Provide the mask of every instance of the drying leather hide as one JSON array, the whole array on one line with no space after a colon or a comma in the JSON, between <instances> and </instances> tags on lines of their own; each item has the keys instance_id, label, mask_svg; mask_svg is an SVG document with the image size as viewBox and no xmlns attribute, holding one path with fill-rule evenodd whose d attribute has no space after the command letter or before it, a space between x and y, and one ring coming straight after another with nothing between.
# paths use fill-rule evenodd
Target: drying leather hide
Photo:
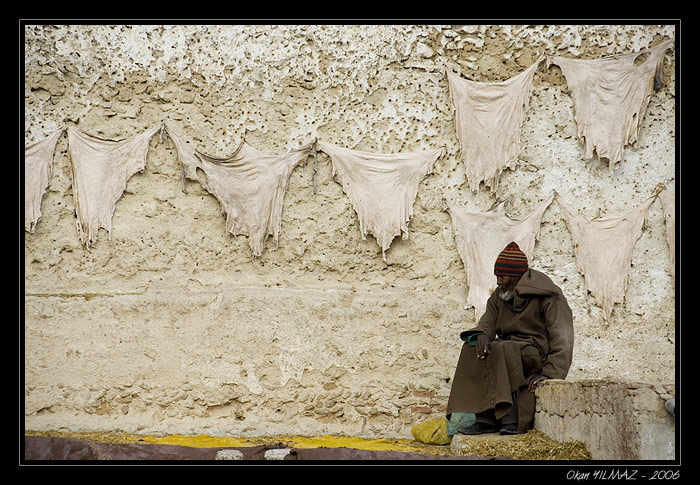
<instances>
[{"instance_id":1,"label":"drying leather hide","mask_svg":"<svg viewBox=\"0 0 700 485\"><path fill-rule=\"evenodd\" d=\"M675 283L675 196L664 188L660 188L658 196L661 201L665 220L667 245L668 244L671 260L671 273Z\"/></svg>"},{"instance_id":2,"label":"drying leather hide","mask_svg":"<svg viewBox=\"0 0 700 485\"><path fill-rule=\"evenodd\" d=\"M183 177L200 182L205 189L216 197L226 213L226 230L235 236L244 235L249 236L249 245L255 258L262 255L267 237L272 235L277 249L279 235L281 231L281 220L284 198L289 178L294 168L304 162L314 148L313 142L297 150L281 155L270 155L259 151L243 141L231 157L221 159L210 157L192 148L183 142L166 127L166 131L175 144L180 162L183 169Z\"/></svg>"},{"instance_id":3,"label":"drying leather hide","mask_svg":"<svg viewBox=\"0 0 700 485\"><path fill-rule=\"evenodd\" d=\"M385 253L396 235L402 234L403 239L408 238L408 223L413 215L413 206L420 183L424 177L431 173L435 162L445 153L445 148L402 154L379 154L343 148L326 142L318 141L318 148L330 156L332 164L332 174L335 180L341 184L344 192L349 198L359 220L362 240L369 232L375 237L382 250L383 259L386 261Z\"/></svg>"},{"instance_id":4,"label":"drying leather hide","mask_svg":"<svg viewBox=\"0 0 700 485\"><path fill-rule=\"evenodd\" d=\"M666 50L670 48L673 41L669 40L647 50L632 54L619 55L593 60L582 60L553 56L547 62L559 65L567 82L573 103L579 138L585 143L585 158L592 158L594 149L599 157L608 159L610 171L621 160L624 147L636 142L643 117L653 90L660 89L663 78L663 63ZM635 65L635 60L646 53L649 57L639 65Z\"/></svg>"},{"instance_id":5,"label":"drying leather hide","mask_svg":"<svg viewBox=\"0 0 700 485\"><path fill-rule=\"evenodd\" d=\"M67 128L61 127L47 136L42 140L33 144L25 146L25 173L24 177L25 197L25 231L33 232L41 215L41 205L43 197L49 185L51 174L51 166L57 141Z\"/></svg>"},{"instance_id":6,"label":"drying leather hide","mask_svg":"<svg viewBox=\"0 0 700 485\"><path fill-rule=\"evenodd\" d=\"M553 192L528 216L519 220L511 219L504 211L505 201L499 203L486 212L476 213L467 212L465 208L457 207L448 204L447 209L451 217L458 251L465 267L468 287L467 304L475 308L475 315L478 320L485 313L487 301L498 281L494 273L494 264L500 252L509 242L515 241L531 262L533 257L535 242L539 233L541 220L545 211L553 200Z\"/></svg>"},{"instance_id":7,"label":"drying leather hide","mask_svg":"<svg viewBox=\"0 0 700 485\"><path fill-rule=\"evenodd\" d=\"M637 208L625 214L602 214L589 221L572 210L557 193L555 196L573 241L575 256L578 269L584 276L586 286L598 305L603 308L605 322L609 320L614 304L624 302L635 243L641 236L647 211L658 193L656 193Z\"/></svg>"},{"instance_id":8,"label":"drying leather hide","mask_svg":"<svg viewBox=\"0 0 700 485\"><path fill-rule=\"evenodd\" d=\"M494 193L497 189L500 175L504 168L515 169L520 153L520 144L521 128L525 119L527 108L532 91L534 74L543 56L525 71L503 82L489 83L476 82L462 78L448 69L447 75L457 135L461 146L462 158L465 165L466 175L471 191L478 191L480 182L484 182Z\"/></svg>"},{"instance_id":9,"label":"drying leather hide","mask_svg":"<svg viewBox=\"0 0 700 485\"><path fill-rule=\"evenodd\" d=\"M107 229L111 241L112 221L116 203L121 197L131 176L145 169L150 140L162 127L158 126L127 139L115 141L91 136L72 126L67 127L72 174L73 193L77 219L76 223L80 241L88 248L96 242L100 228Z\"/></svg>"}]
</instances>

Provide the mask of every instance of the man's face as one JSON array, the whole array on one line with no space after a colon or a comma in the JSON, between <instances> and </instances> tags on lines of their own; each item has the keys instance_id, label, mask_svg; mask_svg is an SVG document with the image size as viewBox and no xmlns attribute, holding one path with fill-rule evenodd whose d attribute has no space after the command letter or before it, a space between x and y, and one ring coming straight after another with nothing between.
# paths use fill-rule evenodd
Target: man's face
<instances>
[{"instance_id":1,"label":"man's face","mask_svg":"<svg viewBox=\"0 0 700 485\"><path fill-rule=\"evenodd\" d=\"M512 292L515 288L520 278L515 276L497 276L497 283L500 288L504 291Z\"/></svg>"}]
</instances>

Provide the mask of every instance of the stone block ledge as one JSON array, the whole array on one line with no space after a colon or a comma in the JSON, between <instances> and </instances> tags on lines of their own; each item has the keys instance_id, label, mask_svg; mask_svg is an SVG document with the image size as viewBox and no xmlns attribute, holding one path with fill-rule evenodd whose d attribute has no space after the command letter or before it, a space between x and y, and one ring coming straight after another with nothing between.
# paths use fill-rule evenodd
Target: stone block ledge
<instances>
[{"instance_id":1,"label":"stone block ledge","mask_svg":"<svg viewBox=\"0 0 700 485\"><path fill-rule=\"evenodd\" d=\"M669 399L675 399L675 384L625 381L612 379L571 381L553 379L541 382L536 391L536 410L534 427L558 442L579 441L585 445L594 460L675 460L675 417L666 409L665 404Z\"/></svg>"}]
</instances>

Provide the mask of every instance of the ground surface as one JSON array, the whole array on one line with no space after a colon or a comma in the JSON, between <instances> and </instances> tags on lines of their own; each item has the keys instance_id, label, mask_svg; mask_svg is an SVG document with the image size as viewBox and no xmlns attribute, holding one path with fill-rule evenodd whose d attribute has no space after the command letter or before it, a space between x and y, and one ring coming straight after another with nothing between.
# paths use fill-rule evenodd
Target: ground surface
<instances>
[{"instance_id":1,"label":"ground surface","mask_svg":"<svg viewBox=\"0 0 700 485\"><path fill-rule=\"evenodd\" d=\"M236 448L242 450L288 448L294 450L294 455L314 460L333 459L345 460L366 459L392 460L421 459L505 459L528 460L586 460L590 458L588 453L580 443L559 443L550 439L540 431L532 430L526 434L504 437L493 435L470 437L458 435L460 447L429 445L412 440L369 439L335 436L310 437L292 436L246 438L172 435L160 437L130 434L106 433L75 433L52 431L31 431L26 433L25 451L27 460L104 459L146 460L151 459L186 459L209 460L216 454L204 455L203 450ZM102 445L116 445L111 448L92 448L91 452L67 453L66 449L84 445L86 450L90 447L90 443ZM162 454L161 449L168 449L168 454Z\"/></svg>"}]
</instances>

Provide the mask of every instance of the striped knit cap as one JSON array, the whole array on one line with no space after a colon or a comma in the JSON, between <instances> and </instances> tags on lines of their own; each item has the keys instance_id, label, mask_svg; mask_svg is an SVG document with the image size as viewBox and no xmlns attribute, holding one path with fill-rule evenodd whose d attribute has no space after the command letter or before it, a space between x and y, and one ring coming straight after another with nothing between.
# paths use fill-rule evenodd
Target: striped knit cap
<instances>
[{"instance_id":1,"label":"striped knit cap","mask_svg":"<svg viewBox=\"0 0 700 485\"><path fill-rule=\"evenodd\" d=\"M512 276L521 277L528 269L528 263L527 256L523 253L515 242L511 242L506 247L499 255L496 260L494 270L494 274L498 276Z\"/></svg>"}]
</instances>

